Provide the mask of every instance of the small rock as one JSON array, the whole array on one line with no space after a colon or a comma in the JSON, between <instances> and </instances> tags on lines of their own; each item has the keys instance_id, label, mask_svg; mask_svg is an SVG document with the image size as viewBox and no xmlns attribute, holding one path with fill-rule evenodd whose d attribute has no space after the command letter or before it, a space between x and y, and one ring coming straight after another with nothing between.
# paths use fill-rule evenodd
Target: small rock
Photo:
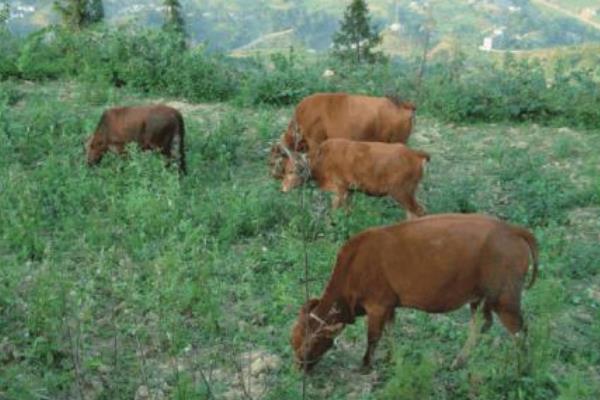
<instances>
[{"instance_id":1,"label":"small rock","mask_svg":"<svg viewBox=\"0 0 600 400\"><path fill-rule=\"evenodd\" d=\"M136 391L134 399L137 400L144 400L148 399L150 394L149 391L148 387L144 385L141 386L140 385Z\"/></svg>"},{"instance_id":2,"label":"small rock","mask_svg":"<svg viewBox=\"0 0 600 400\"><path fill-rule=\"evenodd\" d=\"M327 69L323 72L322 77L326 78L333 77L335 75L335 71L334 71L330 69Z\"/></svg>"}]
</instances>

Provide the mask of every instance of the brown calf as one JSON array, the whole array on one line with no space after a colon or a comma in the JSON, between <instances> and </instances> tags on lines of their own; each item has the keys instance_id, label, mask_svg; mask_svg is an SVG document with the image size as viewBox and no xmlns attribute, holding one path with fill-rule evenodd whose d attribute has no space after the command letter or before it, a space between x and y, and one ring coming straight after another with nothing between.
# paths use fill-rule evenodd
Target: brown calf
<instances>
[{"instance_id":1,"label":"brown calf","mask_svg":"<svg viewBox=\"0 0 600 400\"><path fill-rule=\"evenodd\" d=\"M524 328L520 306L521 292L528 268L530 254L533 261L533 273L529 287L534 283L537 272L537 245L534 236L525 229L484 215L442 214L421 218L390 226L366 230L348 240L339 252L331 277L321 298L308 301L301 309L292 331L291 341L297 361L307 369L311 368L333 344L334 337L339 334L346 324L354 323L355 317L366 314L368 319L368 346L362 362L365 367L370 366L374 350L386 323L392 321L396 307L419 309L431 313L446 313L469 303L471 307L473 322L478 305L482 304L485 321L482 331L491 327L493 311L512 335ZM454 364L464 362L468 349L466 345ZM466 342L472 347L471 338Z\"/></svg>"},{"instance_id":2,"label":"brown calf","mask_svg":"<svg viewBox=\"0 0 600 400\"><path fill-rule=\"evenodd\" d=\"M374 196L391 196L406 209L408 218L424 215L424 211L415 198L417 186L422 177L425 164L430 158L428 154L417 150L413 150L402 144L395 144L372 142L360 142L343 139L331 139L322 143L310 163L310 170L312 176L322 190L334 192L333 205L334 209L345 203L350 189L356 189ZM281 189L285 192L302 183L303 175L298 169L303 162L292 155L290 165L296 168L286 170Z\"/></svg>"},{"instance_id":3,"label":"brown calf","mask_svg":"<svg viewBox=\"0 0 600 400\"><path fill-rule=\"evenodd\" d=\"M126 143L136 142L142 150L158 150L170 160L172 156L172 148L174 137L179 139L179 168L182 173L186 173L184 142L185 128L182 116L178 110L164 105L150 105L146 106L122 107L108 109L103 113L94 133L88 139L86 143L87 161L89 165L97 164L108 150L120 154L124 153Z\"/></svg>"},{"instance_id":4,"label":"brown calf","mask_svg":"<svg viewBox=\"0 0 600 400\"><path fill-rule=\"evenodd\" d=\"M359 141L396 143L406 143L413 129L415 112L415 107L412 103L401 101L393 97L377 97L339 93L318 93L305 98L299 103L289 124L287 130L282 136L279 142L272 147L270 156L271 174L276 178L281 179L284 165L288 160L289 152L313 153L324 140L335 138L341 138Z\"/></svg>"}]
</instances>

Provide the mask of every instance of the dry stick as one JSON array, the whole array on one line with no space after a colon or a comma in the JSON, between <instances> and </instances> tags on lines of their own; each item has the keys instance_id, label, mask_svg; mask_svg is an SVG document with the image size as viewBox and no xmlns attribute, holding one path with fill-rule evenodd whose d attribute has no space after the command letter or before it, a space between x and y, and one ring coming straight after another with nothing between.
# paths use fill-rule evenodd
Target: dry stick
<instances>
[{"instance_id":1,"label":"dry stick","mask_svg":"<svg viewBox=\"0 0 600 400\"><path fill-rule=\"evenodd\" d=\"M425 36L423 46L423 52L420 65L417 74L415 82L416 87L417 91L417 100L420 101L421 97L422 79L425 72L427 61L427 56L429 51L430 39L433 28L434 22L430 7L427 11L428 17L424 27L425 31Z\"/></svg>"},{"instance_id":2,"label":"dry stick","mask_svg":"<svg viewBox=\"0 0 600 400\"><path fill-rule=\"evenodd\" d=\"M307 243L307 237L308 233L305 225L302 236L303 246L304 279L304 285L305 305L308 301L310 296L308 283L309 279L308 254ZM294 118L293 128L294 142L294 150L298 149L299 140L300 136L297 122ZM306 363L303 366L302 393L302 399L306 400L307 372ZM306 182L303 180L301 189L300 208L302 215L304 215L305 209L305 190ZM301 173L306 176L307 179L310 175L310 169L308 166L304 166L306 171L294 171L297 173ZM308 324L305 324L305 341L309 333ZM304 351L304 362L307 358L307 349L305 346Z\"/></svg>"},{"instance_id":3,"label":"dry stick","mask_svg":"<svg viewBox=\"0 0 600 400\"><path fill-rule=\"evenodd\" d=\"M204 383L207 391L207 399L213 399L214 397L213 395L211 386L209 381L204 372L201 368L198 368L199 372Z\"/></svg>"},{"instance_id":4,"label":"dry stick","mask_svg":"<svg viewBox=\"0 0 600 400\"><path fill-rule=\"evenodd\" d=\"M111 322L113 329L113 335L114 333L113 340L113 366L111 375L112 377L110 384L112 387L111 393L112 391L113 398L116 398L117 392L115 383L117 374L118 364L118 328L116 322L116 306L113 306L111 312Z\"/></svg>"},{"instance_id":5,"label":"dry stick","mask_svg":"<svg viewBox=\"0 0 600 400\"><path fill-rule=\"evenodd\" d=\"M150 391L149 383L148 378L146 372L146 359L145 355L144 350L141 345L137 332L136 333L135 331L134 336L138 350L141 356L141 362L140 369L141 371L143 384L147 387L150 393L151 398L155 398L154 397Z\"/></svg>"},{"instance_id":6,"label":"dry stick","mask_svg":"<svg viewBox=\"0 0 600 400\"><path fill-rule=\"evenodd\" d=\"M66 327L66 332L69 343L72 362L75 369L75 374L77 389L79 394L79 398L83 400L84 396L83 395L81 367L78 348L79 341L74 340L68 318L66 309L67 307L67 297L66 290L63 286L62 293L62 308L63 316L62 314L63 323ZM63 278L63 282L67 280Z\"/></svg>"},{"instance_id":7,"label":"dry stick","mask_svg":"<svg viewBox=\"0 0 600 400\"><path fill-rule=\"evenodd\" d=\"M67 334L71 349L71 356L75 369L76 381L80 399L84 399L82 386L81 367L78 346L79 348L79 340L73 337L70 326L69 322L66 317L62 319L67 328Z\"/></svg>"},{"instance_id":8,"label":"dry stick","mask_svg":"<svg viewBox=\"0 0 600 400\"><path fill-rule=\"evenodd\" d=\"M251 381L252 377L251 375L251 371L249 371L248 376L248 386L244 378L244 368L242 359L241 354L238 353L235 358L239 361L235 363L238 374L240 381L242 392L244 399L253 400L251 393Z\"/></svg>"}]
</instances>

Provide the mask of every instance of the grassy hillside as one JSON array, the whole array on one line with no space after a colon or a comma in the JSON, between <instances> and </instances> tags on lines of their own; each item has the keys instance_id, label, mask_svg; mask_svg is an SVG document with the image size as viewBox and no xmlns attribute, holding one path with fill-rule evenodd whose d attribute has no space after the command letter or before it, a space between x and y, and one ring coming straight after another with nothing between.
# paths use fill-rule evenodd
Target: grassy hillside
<instances>
[{"instance_id":1,"label":"grassy hillside","mask_svg":"<svg viewBox=\"0 0 600 400\"><path fill-rule=\"evenodd\" d=\"M595 0L549 0L550 3L555 4L566 10L570 11L579 15L582 17L590 19L597 22L600 22L600 4Z\"/></svg>"},{"instance_id":2,"label":"grassy hillside","mask_svg":"<svg viewBox=\"0 0 600 400\"><path fill-rule=\"evenodd\" d=\"M0 399L56 398L157 399L218 398L301 399L303 376L293 366L288 334L305 296L304 245L306 239L310 295L318 296L328 279L337 249L349 236L369 227L403 220L405 214L390 200L354 194L350 210L331 212L328 197L311 186L283 195L267 173L266 158L269 143L285 128L292 109L271 107L241 108L228 103L192 104L175 99L147 98L125 90L58 82L39 85L2 83L0 103ZM427 151L433 156L419 196L430 212L484 212L527 226L535 232L541 247L541 274L535 286L524 294L524 309L529 328L530 353L524 363L517 364L515 344L497 322L489 334L483 336L467 367L454 372L447 368L467 337L468 309L440 316L402 309L377 352L374 371L364 375L357 371L366 340L362 318L343 332L337 344L306 379L306 398L349 399L597 399L600 395L600 254L599 132L529 125L448 125L420 117L410 145ZM93 128L106 105L167 101L184 112L190 175L181 179L156 156L133 151L126 160L108 156L97 169L84 166L82 141Z\"/></svg>"}]
</instances>

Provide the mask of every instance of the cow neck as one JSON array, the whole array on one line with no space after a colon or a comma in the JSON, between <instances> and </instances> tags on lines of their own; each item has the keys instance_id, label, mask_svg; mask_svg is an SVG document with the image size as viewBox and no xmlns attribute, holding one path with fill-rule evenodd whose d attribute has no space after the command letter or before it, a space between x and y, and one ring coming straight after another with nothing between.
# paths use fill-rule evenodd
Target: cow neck
<instances>
[{"instance_id":1,"label":"cow neck","mask_svg":"<svg viewBox=\"0 0 600 400\"><path fill-rule=\"evenodd\" d=\"M322 319L326 320L332 307L336 304L343 310L347 311L351 306L344 295L346 291L342 288L346 287L349 270L349 268L356 253L353 246L344 245L338 254L337 259L327 286L318 304L312 312ZM345 322L346 317L342 316L342 321L335 322Z\"/></svg>"},{"instance_id":2,"label":"cow neck","mask_svg":"<svg viewBox=\"0 0 600 400\"><path fill-rule=\"evenodd\" d=\"M338 285L335 279L331 279L320 300L318 304L311 313L315 314L319 318L326 321L329 323L339 322L337 321L329 321L330 317L329 315L335 303L343 301L340 294L338 289Z\"/></svg>"}]
</instances>

